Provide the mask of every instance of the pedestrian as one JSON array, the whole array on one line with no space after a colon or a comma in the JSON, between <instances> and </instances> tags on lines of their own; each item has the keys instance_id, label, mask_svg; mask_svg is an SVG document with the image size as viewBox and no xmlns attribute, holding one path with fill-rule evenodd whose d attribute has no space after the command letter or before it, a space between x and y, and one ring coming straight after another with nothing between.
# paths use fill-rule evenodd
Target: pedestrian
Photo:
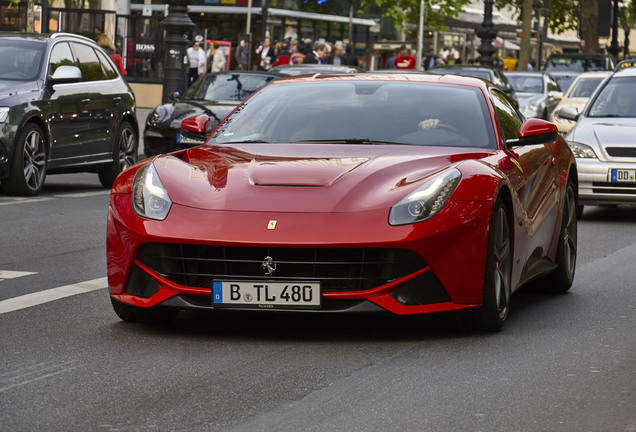
<instances>
[{"instance_id":1,"label":"pedestrian","mask_svg":"<svg viewBox=\"0 0 636 432\"><path fill-rule=\"evenodd\" d=\"M504 58L503 63L503 70L506 71L516 71L518 62L517 61L512 55L511 53L508 53L506 57Z\"/></svg>"},{"instance_id":2,"label":"pedestrian","mask_svg":"<svg viewBox=\"0 0 636 432\"><path fill-rule=\"evenodd\" d=\"M385 69L394 69L395 67L395 60L399 54L400 52L400 48L396 48L393 53L386 61L385 65Z\"/></svg>"},{"instance_id":3,"label":"pedestrian","mask_svg":"<svg viewBox=\"0 0 636 432\"><path fill-rule=\"evenodd\" d=\"M249 69L248 64L248 49L246 40L241 40L238 46L235 51L235 59L237 63L237 69L241 70L245 70Z\"/></svg>"},{"instance_id":4,"label":"pedestrian","mask_svg":"<svg viewBox=\"0 0 636 432\"><path fill-rule=\"evenodd\" d=\"M122 77L126 77L127 73L120 55L116 53L115 47L111 37L108 34L102 33L97 36L96 41L98 45L104 49L110 56L113 61L117 67Z\"/></svg>"},{"instance_id":5,"label":"pedestrian","mask_svg":"<svg viewBox=\"0 0 636 432\"><path fill-rule=\"evenodd\" d=\"M306 55L303 61L303 64L320 64L323 60L327 60L328 53L328 49L326 44L319 42L317 42L314 48L310 54Z\"/></svg>"},{"instance_id":6,"label":"pedestrian","mask_svg":"<svg viewBox=\"0 0 636 432\"><path fill-rule=\"evenodd\" d=\"M399 54L395 59L395 69L410 70L414 69L416 64L416 58L410 55L409 51L405 45L401 45L400 49Z\"/></svg>"},{"instance_id":7,"label":"pedestrian","mask_svg":"<svg viewBox=\"0 0 636 432\"><path fill-rule=\"evenodd\" d=\"M207 62L206 70L213 72L218 72L222 71L226 69L227 61L224 54L218 49L220 45L218 41L215 40L210 43L208 51L206 56Z\"/></svg>"},{"instance_id":8,"label":"pedestrian","mask_svg":"<svg viewBox=\"0 0 636 432\"><path fill-rule=\"evenodd\" d=\"M202 76L206 69L206 56L204 50L200 46L200 41L195 41L192 47L187 49L187 54L189 62L189 68L188 81L190 85L196 81L201 74Z\"/></svg>"},{"instance_id":9,"label":"pedestrian","mask_svg":"<svg viewBox=\"0 0 636 432\"><path fill-rule=\"evenodd\" d=\"M283 42L276 45L280 47L276 53L276 58L273 66L286 65L290 63L291 52L289 51L289 47L287 42Z\"/></svg>"},{"instance_id":10,"label":"pedestrian","mask_svg":"<svg viewBox=\"0 0 636 432\"><path fill-rule=\"evenodd\" d=\"M449 65L454 65L456 64L456 60L453 53L451 52L450 51L446 58L446 64Z\"/></svg>"},{"instance_id":11,"label":"pedestrian","mask_svg":"<svg viewBox=\"0 0 636 432\"><path fill-rule=\"evenodd\" d=\"M425 70L429 70L434 68L436 64L436 57L435 52L433 48L429 48L428 55L425 57L424 62L424 68Z\"/></svg>"},{"instance_id":12,"label":"pedestrian","mask_svg":"<svg viewBox=\"0 0 636 432\"><path fill-rule=\"evenodd\" d=\"M328 60L328 64L341 65L345 65L343 56L344 52L343 45L341 44L336 44L333 50L333 54L329 56Z\"/></svg>"},{"instance_id":13,"label":"pedestrian","mask_svg":"<svg viewBox=\"0 0 636 432\"><path fill-rule=\"evenodd\" d=\"M271 69L275 55L273 46L271 46L271 38L265 37L263 44L256 49L256 53L258 57L258 69L266 71Z\"/></svg>"},{"instance_id":14,"label":"pedestrian","mask_svg":"<svg viewBox=\"0 0 636 432\"><path fill-rule=\"evenodd\" d=\"M347 44L346 46L345 44L345 52L343 55L344 61L346 65L355 66L359 66L359 62L357 56L353 53L353 49L351 44Z\"/></svg>"}]
</instances>

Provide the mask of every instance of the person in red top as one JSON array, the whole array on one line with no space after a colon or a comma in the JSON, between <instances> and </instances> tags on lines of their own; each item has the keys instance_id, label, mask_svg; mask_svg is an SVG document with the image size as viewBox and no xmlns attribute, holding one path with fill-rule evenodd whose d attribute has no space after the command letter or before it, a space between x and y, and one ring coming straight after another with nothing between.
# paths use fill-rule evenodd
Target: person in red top
<instances>
[{"instance_id":1,"label":"person in red top","mask_svg":"<svg viewBox=\"0 0 636 432\"><path fill-rule=\"evenodd\" d=\"M116 53L115 47L111 37L104 33L102 33L97 36L96 40L97 44L105 50L110 56L119 70L119 71L123 78L127 75L127 71L124 67L122 59L120 55Z\"/></svg>"},{"instance_id":2,"label":"person in red top","mask_svg":"<svg viewBox=\"0 0 636 432\"><path fill-rule=\"evenodd\" d=\"M401 45L399 55L395 58L394 63L394 69L414 69L416 65L416 60L414 56L410 55L406 45Z\"/></svg>"}]
</instances>

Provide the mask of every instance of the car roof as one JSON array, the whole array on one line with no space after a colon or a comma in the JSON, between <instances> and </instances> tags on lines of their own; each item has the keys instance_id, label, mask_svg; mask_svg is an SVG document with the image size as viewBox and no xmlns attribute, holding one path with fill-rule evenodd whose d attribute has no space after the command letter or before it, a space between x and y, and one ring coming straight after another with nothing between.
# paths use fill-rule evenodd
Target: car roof
<instances>
[{"instance_id":1,"label":"car roof","mask_svg":"<svg viewBox=\"0 0 636 432\"><path fill-rule=\"evenodd\" d=\"M607 57L607 54L603 53L589 53L578 52L574 53L554 53L549 56L549 58L584 58L582 59L589 58L600 58Z\"/></svg>"},{"instance_id":2,"label":"car roof","mask_svg":"<svg viewBox=\"0 0 636 432\"><path fill-rule=\"evenodd\" d=\"M68 38L81 40L93 43L95 43L95 41L87 37L80 35L69 33L60 32L52 33L36 33L14 32L0 32L0 38L7 39L19 39L26 40L40 41L44 42L51 39L57 39Z\"/></svg>"}]
</instances>

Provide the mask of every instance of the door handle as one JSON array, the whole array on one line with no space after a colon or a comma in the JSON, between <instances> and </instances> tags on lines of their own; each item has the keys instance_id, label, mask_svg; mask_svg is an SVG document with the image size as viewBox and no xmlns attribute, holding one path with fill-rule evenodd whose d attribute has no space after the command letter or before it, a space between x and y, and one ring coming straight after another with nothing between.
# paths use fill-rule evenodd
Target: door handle
<instances>
[{"instance_id":1,"label":"door handle","mask_svg":"<svg viewBox=\"0 0 636 432\"><path fill-rule=\"evenodd\" d=\"M88 98L84 99L81 100L82 104L85 104L83 105L88 106L90 102L90 99Z\"/></svg>"}]
</instances>

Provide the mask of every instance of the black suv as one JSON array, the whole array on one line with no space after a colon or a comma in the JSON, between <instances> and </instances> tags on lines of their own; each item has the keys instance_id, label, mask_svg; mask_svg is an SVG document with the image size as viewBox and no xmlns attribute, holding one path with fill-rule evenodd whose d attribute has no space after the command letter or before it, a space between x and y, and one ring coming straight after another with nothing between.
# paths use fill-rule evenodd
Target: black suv
<instances>
[{"instance_id":1,"label":"black suv","mask_svg":"<svg viewBox=\"0 0 636 432\"><path fill-rule=\"evenodd\" d=\"M139 132L135 114L134 94L109 56L89 38L65 33L48 34L0 33L0 158L0 184L7 193L15 195L35 195L42 189L46 174L87 171L98 173L102 186L110 188L119 173L137 161L138 141Z\"/></svg>"}]
</instances>

